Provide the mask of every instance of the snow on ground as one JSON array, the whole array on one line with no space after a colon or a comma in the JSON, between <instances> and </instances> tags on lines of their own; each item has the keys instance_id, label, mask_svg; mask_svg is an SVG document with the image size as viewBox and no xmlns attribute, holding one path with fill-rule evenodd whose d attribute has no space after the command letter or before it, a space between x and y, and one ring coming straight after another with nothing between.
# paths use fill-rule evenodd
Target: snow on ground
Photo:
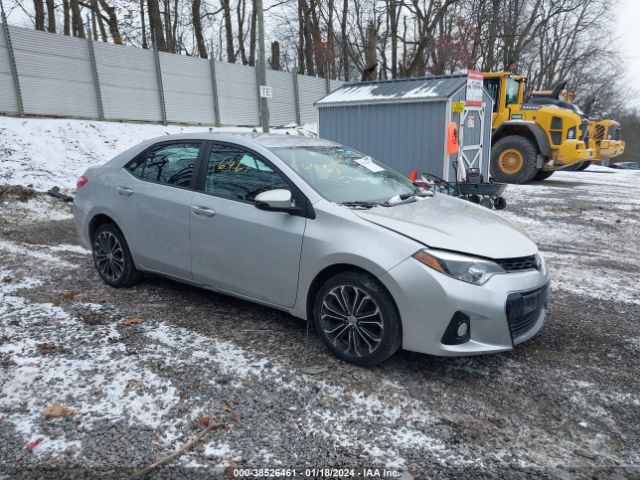
<instances>
[{"instance_id":1,"label":"snow on ground","mask_svg":"<svg viewBox=\"0 0 640 480\"><path fill-rule=\"evenodd\" d=\"M508 204L507 208L502 214L526 230L546 256L553 279L553 288L560 289L596 298L610 299L615 298L625 302L640 303L640 296L637 285L640 280L640 258L637 254L637 241L640 236L640 172L631 170L616 170L599 166L592 166L582 172L555 172L547 181L525 185L509 185L505 194Z\"/></svg>"},{"instance_id":2,"label":"snow on ground","mask_svg":"<svg viewBox=\"0 0 640 480\"><path fill-rule=\"evenodd\" d=\"M197 132L250 132L255 129L248 127L212 127L173 125L91 121L67 119L46 119L20 118L0 116L0 184L32 185L39 190L47 190L55 185L64 190L74 189L77 178L90 166L103 163L130 147L148 139L169 134ZM289 125L282 128L272 128L273 133L315 135L315 125L307 125L300 127Z\"/></svg>"}]
</instances>

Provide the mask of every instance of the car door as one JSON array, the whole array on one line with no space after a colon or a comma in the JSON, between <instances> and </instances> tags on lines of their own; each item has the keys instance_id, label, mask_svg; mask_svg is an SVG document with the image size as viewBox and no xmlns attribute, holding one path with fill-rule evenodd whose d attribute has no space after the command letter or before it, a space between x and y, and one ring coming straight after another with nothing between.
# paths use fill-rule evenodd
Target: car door
<instances>
[{"instance_id":1,"label":"car door","mask_svg":"<svg viewBox=\"0 0 640 480\"><path fill-rule=\"evenodd\" d=\"M291 190L295 202L307 202L290 182L266 160L253 152L224 143L213 143L205 161L204 178L200 189L192 198L190 231L193 280L206 285L281 306L294 306L297 292L299 263L306 218L288 213L258 210L253 201L259 192L281 188Z\"/></svg>"},{"instance_id":2,"label":"car door","mask_svg":"<svg viewBox=\"0 0 640 480\"><path fill-rule=\"evenodd\" d=\"M113 186L113 207L134 259L140 268L156 271L183 279L192 279L189 235L190 209L193 192L192 185L198 157L203 141L181 141L156 144L130 162L119 174Z\"/></svg>"}]
</instances>

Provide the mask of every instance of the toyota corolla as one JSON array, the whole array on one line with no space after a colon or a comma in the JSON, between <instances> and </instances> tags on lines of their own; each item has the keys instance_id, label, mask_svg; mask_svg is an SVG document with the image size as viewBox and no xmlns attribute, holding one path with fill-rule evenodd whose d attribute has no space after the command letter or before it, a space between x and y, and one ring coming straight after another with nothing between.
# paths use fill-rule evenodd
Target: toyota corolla
<instances>
[{"instance_id":1,"label":"toyota corolla","mask_svg":"<svg viewBox=\"0 0 640 480\"><path fill-rule=\"evenodd\" d=\"M95 265L104 282L114 287L127 287L139 281L145 271L273 307L314 323L323 342L338 358L360 365L374 365L392 356L399 348L436 355L458 356L506 351L536 335L546 317L549 278L543 258L535 244L518 227L488 209L449 196L422 189L384 165L348 147L319 139L282 135L203 133L161 137L133 147L105 164L88 169L79 180L74 204L77 228L82 242L93 251Z\"/></svg>"}]
</instances>

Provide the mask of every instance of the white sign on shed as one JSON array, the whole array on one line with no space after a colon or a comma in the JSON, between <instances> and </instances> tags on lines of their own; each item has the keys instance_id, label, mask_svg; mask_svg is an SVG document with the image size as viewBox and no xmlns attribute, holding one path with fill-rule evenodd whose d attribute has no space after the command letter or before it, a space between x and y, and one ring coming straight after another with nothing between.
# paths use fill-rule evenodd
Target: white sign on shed
<instances>
[{"instance_id":1,"label":"white sign on shed","mask_svg":"<svg viewBox=\"0 0 640 480\"><path fill-rule=\"evenodd\" d=\"M481 72L476 71L472 70L467 70L466 97L466 105L471 106L482 106L483 96L483 76Z\"/></svg>"}]
</instances>

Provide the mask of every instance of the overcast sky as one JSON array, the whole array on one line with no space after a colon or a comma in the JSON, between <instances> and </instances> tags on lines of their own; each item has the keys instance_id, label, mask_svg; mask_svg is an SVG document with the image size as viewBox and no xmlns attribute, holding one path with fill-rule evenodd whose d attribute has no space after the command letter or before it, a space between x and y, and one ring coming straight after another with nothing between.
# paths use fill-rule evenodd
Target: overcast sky
<instances>
[{"instance_id":1,"label":"overcast sky","mask_svg":"<svg viewBox=\"0 0 640 480\"><path fill-rule=\"evenodd\" d=\"M619 36L619 43L621 47L622 58L626 65L627 77L630 86L635 90L629 99L631 103L640 108L640 26L638 22L640 18L640 0L622 0L623 4L618 10L618 17L617 21L618 27L617 32Z\"/></svg>"}]
</instances>

